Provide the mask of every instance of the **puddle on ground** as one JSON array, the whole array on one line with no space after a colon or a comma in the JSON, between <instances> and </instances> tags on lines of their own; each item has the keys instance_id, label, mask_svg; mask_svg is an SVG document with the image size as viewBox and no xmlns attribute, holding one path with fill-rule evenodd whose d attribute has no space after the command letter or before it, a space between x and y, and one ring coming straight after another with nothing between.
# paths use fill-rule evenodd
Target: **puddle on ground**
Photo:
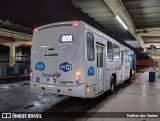
<instances>
[{"instance_id":1,"label":"puddle on ground","mask_svg":"<svg viewBox=\"0 0 160 121\"><path fill-rule=\"evenodd\" d=\"M34 104L30 105L27 106L23 108L25 109L28 109L34 107Z\"/></svg>"},{"instance_id":2,"label":"puddle on ground","mask_svg":"<svg viewBox=\"0 0 160 121\"><path fill-rule=\"evenodd\" d=\"M125 93L123 94L132 95L145 95L143 96L148 95L159 95L157 94L152 94L140 93Z\"/></svg>"},{"instance_id":3,"label":"puddle on ground","mask_svg":"<svg viewBox=\"0 0 160 121\"><path fill-rule=\"evenodd\" d=\"M0 90L5 90L7 88L0 88Z\"/></svg>"},{"instance_id":4,"label":"puddle on ground","mask_svg":"<svg viewBox=\"0 0 160 121\"><path fill-rule=\"evenodd\" d=\"M30 85L28 84L30 83L25 83L23 84L19 85L21 86Z\"/></svg>"}]
</instances>

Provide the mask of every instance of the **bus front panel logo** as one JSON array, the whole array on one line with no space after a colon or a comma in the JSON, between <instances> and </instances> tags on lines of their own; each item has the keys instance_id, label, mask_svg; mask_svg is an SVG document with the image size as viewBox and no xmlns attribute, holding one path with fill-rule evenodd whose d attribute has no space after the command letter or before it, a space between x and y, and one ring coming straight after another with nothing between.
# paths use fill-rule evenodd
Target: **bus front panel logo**
<instances>
[{"instance_id":1,"label":"bus front panel logo","mask_svg":"<svg viewBox=\"0 0 160 121\"><path fill-rule=\"evenodd\" d=\"M68 71L72 70L72 65L67 62L65 62L61 64L60 65L59 67L61 71L62 69L64 72L68 72Z\"/></svg>"},{"instance_id":2,"label":"bus front panel logo","mask_svg":"<svg viewBox=\"0 0 160 121\"><path fill-rule=\"evenodd\" d=\"M37 62L35 66L35 70L44 71L45 69L45 64L42 62Z\"/></svg>"}]
</instances>

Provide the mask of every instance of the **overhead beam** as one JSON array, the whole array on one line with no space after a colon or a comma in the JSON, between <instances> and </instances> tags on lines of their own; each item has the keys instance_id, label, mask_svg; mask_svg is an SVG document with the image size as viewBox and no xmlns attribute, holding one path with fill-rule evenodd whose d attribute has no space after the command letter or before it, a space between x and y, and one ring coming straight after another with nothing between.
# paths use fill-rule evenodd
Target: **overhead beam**
<instances>
[{"instance_id":1,"label":"overhead beam","mask_svg":"<svg viewBox=\"0 0 160 121\"><path fill-rule=\"evenodd\" d=\"M144 43L144 47L146 48L150 48L150 45L153 45L157 47L155 48L160 48L160 43Z\"/></svg>"},{"instance_id":2,"label":"overhead beam","mask_svg":"<svg viewBox=\"0 0 160 121\"><path fill-rule=\"evenodd\" d=\"M28 44L32 42L30 41L20 41L16 40L18 41L12 42L0 43L0 44L10 47L10 53L9 58L10 56L9 63L11 65L15 64L15 47L18 46L25 44L27 43L25 42L29 42L26 44L30 45Z\"/></svg>"},{"instance_id":3,"label":"overhead beam","mask_svg":"<svg viewBox=\"0 0 160 121\"><path fill-rule=\"evenodd\" d=\"M143 36L160 36L160 32L158 33L139 33L136 35Z\"/></svg>"},{"instance_id":4,"label":"overhead beam","mask_svg":"<svg viewBox=\"0 0 160 121\"><path fill-rule=\"evenodd\" d=\"M30 46L32 46L32 41L28 41L23 44L23 45Z\"/></svg>"},{"instance_id":5,"label":"overhead beam","mask_svg":"<svg viewBox=\"0 0 160 121\"><path fill-rule=\"evenodd\" d=\"M0 43L0 44L10 47L11 45L15 47L15 46L19 46L25 44L27 42L25 41L17 41L10 43L11 42L6 42Z\"/></svg>"},{"instance_id":6,"label":"overhead beam","mask_svg":"<svg viewBox=\"0 0 160 121\"><path fill-rule=\"evenodd\" d=\"M8 30L0 28L0 35L7 37L11 37L12 38L26 40L27 41L28 40L32 40L32 35L22 33Z\"/></svg>"},{"instance_id":7,"label":"overhead beam","mask_svg":"<svg viewBox=\"0 0 160 121\"><path fill-rule=\"evenodd\" d=\"M0 37L0 43L7 42L11 43L14 42L14 39L12 38L1 36Z\"/></svg>"},{"instance_id":8,"label":"overhead beam","mask_svg":"<svg viewBox=\"0 0 160 121\"><path fill-rule=\"evenodd\" d=\"M140 29L136 29L136 31L137 35L144 36L160 36L160 27L155 27L157 28L148 28Z\"/></svg>"},{"instance_id":9,"label":"overhead beam","mask_svg":"<svg viewBox=\"0 0 160 121\"><path fill-rule=\"evenodd\" d=\"M142 48L144 47L144 42L141 36L138 36L135 32L136 28L133 22L124 6L122 2L120 1L122 0L104 0L107 5L108 5L115 15L116 15L118 14L127 26L128 28L128 30L137 41L138 41Z\"/></svg>"}]
</instances>

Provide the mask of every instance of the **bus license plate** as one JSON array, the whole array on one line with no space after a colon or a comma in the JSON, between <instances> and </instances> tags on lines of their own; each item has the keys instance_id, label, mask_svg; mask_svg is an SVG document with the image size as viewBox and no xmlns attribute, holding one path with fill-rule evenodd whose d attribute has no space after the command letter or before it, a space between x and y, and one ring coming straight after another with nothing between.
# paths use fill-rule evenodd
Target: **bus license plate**
<instances>
[{"instance_id":1,"label":"bus license plate","mask_svg":"<svg viewBox=\"0 0 160 121\"><path fill-rule=\"evenodd\" d=\"M46 82L51 83L56 83L56 79L54 78L46 78Z\"/></svg>"}]
</instances>

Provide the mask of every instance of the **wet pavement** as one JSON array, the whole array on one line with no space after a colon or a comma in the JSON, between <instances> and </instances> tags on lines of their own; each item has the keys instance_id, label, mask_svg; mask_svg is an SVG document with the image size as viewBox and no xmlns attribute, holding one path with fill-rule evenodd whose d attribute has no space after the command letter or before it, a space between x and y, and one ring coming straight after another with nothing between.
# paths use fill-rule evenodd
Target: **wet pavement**
<instances>
[{"instance_id":1,"label":"wet pavement","mask_svg":"<svg viewBox=\"0 0 160 121\"><path fill-rule=\"evenodd\" d=\"M61 97L61 96L49 93L35 91L30 89L30 83L29 81L25 81L20 83L15 83L5 84L0 86L0 112L41 112L64 99L68 97L65 96Z\"/></svg>"},{"instance_id":2,"label":"wet pavement","mask_svg":"<svg viewBox=\"0 0 160 121\"><path fill-rule=\"evenodd\" d=\"M65 121L82 120L86 120L89 118L83 118L86 117L84 113L87 112L96 112L98 111L113 100L119 97L119 94L121 94L125 91L124 96L125 95L129 94L125 90L131 85L129 84L123 84L119 89L116 94L112 95L111 95L107 92L100 96L94 99L84 99L71 97L49 93L41 92L33 90L31 90L29 81L24 81L22 82L13 83L7 84L1 84L0 87L0 112L13 112L11 113L18 112L37 112L42 113L49 112L50 115L54 114L58 112L82 112L74 116L77 118L66 118L62 119L58 118L58 119L55 118L51 120L54 121L59 121L63 120ZM0 119L0 121L19 121L23 120L28 121L32 121L35 119ZM145 69L140 69L142 70L138 73L138 77L143 72L147 70ZM38 121L50 121L51 119L38 119ZM136 94L133 91L132 95Z\"/></svg>"},{"instance_id":3,"label":"wet pavement","mask_svg":"<svg viewBox=\"0 0 160 121\"><path fill-rule=\"evenodd\" d=\"M0 112L13 112L11 113L21 112L25 113L26 112L38 112L42 113L47 112L52 112L53 114L59 112L81 112L81 114L79 114L75 117L83 115L83 112L89 111L90 110L95 111L99 110L97 109L104 106L104 103L106 103L112 99L115 95L112 96L111 94L109 97L109 93L106 93L102 95L97 98L93 99L84 99L71 97L49 93L41 92L33 90L30 89L30 82L28 81L24 81L20 83L13 83L0 85ZM64 119L62 119L66 121L70 120L75 120L75 118L70 118ZM7 119L7 120L8 121L17 121L17 119ZM34 119L22 119L28 121L29 121ZM1 120L6 120L5 118ZM46 120L48 119L43 119ZM59 120L61 119L56 119Z\"/></svg>"}]
</instances>

